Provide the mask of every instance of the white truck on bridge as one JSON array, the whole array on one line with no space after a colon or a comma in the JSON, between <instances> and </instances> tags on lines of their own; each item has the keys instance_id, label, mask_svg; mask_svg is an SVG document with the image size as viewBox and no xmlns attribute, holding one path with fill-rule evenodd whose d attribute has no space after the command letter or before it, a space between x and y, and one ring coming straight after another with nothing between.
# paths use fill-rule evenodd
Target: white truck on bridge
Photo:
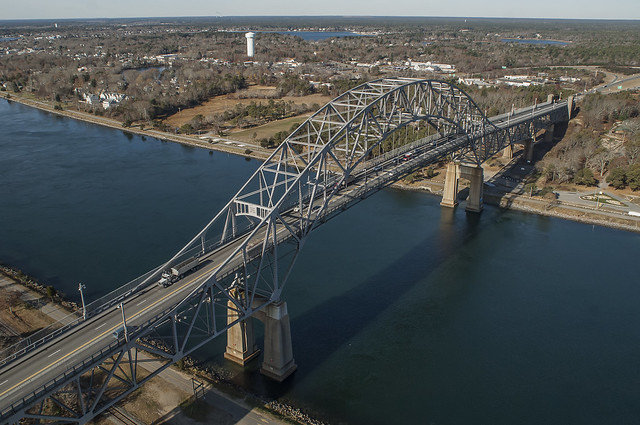
<instances>
[{"instance_id":1,"label":"white truck on bridge","mask_svg":"<svg viewBox=\"0 0 640 425\"><path fill-rule=\"evenodd\" d=\"M180 263L170 268L163 271L161 277L157 283L159 286L168 287L173 283L178 280L186 273L192 270L197 267L200 261L198 257L194 257L183 261Z\"/></svg>"}]
</instances>

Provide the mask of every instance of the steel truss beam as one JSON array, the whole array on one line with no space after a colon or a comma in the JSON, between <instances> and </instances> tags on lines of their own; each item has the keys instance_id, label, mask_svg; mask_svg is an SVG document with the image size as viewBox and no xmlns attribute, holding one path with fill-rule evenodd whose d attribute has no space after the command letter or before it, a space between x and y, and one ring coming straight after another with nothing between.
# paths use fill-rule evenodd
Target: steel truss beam
<instances>
[{"instance_id":1,"label":"steel truss beam","mask_svg":"<svg viewBox=\"0 0 640 425\"><path fill-rule=\"evenodd\" d=\"M279 301L299 252L311 231L345 209L421 167L447 157L460 161L479 165L508 145L532 138L539 130L559 121L569 120L565 104L543 104L529 110L508 115L495 122L489 120L463 90L445 81L396 78L377 80L363 84L341 95L320 109L297 128L257 170L228 203L190 242L139 286L144 287L155 280L163 269L190 257L206 258L224 247L230 248L223 260L202 278L196 289L130 333L128 341L119 340L75 365L15 406L1 412L2 423L14 423L22 419L47 423L85 423L112 406L169 366L224 333L231 326L252 316L270 303ZM404 146L386 148L384 142L396 133L415 134L422 124L427 123L435 133ZM237 321L229 323L227 319L230 304ZM398 159L411 150L417 154L404 161Z\"/></svg>"}]
</instances>

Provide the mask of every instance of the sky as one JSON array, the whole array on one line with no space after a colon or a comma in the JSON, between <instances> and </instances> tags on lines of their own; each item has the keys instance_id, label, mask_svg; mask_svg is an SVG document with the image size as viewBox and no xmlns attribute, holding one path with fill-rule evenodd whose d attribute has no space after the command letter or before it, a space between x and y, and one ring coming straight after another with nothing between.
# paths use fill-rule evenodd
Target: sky
<instances>
[{"instance_id":1,"label":"sky","mask_svg":"<svg viewBox=\"0 0 640 425\"><path fill-rule=\"evenodd\" d=\"M495 17L605 19L640 19L640 0L611 0L604 2L600 0L445 0L324 0L320 1L288 0L17 0L0 0L0 19L44 19L91 18L148 17L201 16L291 16L314 15L387 16L436 16L459 17Z\"/></svg>"}]
</instances>

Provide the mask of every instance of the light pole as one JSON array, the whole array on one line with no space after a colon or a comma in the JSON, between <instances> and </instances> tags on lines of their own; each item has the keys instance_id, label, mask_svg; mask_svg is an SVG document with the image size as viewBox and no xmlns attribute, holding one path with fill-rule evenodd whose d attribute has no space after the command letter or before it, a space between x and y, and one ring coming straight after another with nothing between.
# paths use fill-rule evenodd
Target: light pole
<instances>
[{"instance_id":1,"label":"light pole","mask_svg":"<svg viewBox=\"0 0 640 425\"><path fill-rule=\"evenodd\" d=\"M597 197L597 204L596 209L599 209L599 198L601 194L602 196L602 191L599 191Z\"/></svg>"},{"instance_id":2,"label":"light pole","mask_svg":"<svg viewBox=\"0 0 640 425\"><path fill-rule=\"evenodd\" d=\"M86 308L83 291L86 287L83 283L79 283L78 289L80 293L82 305L82 308L83 320L86 320Z\"/></svg>"},{"instance_id":3,"label":"light pole","mask_svg":"<svg viewBox=\"0 0 640 425\"><path fill-rule=\"evenodd\" d=\"M124 333L125 341L129 342L128 341L128 334L127 329L126 318L123 303L119 303L118 307L121 311L122 315L122 320Z\"/></svg>"}]
</instances>

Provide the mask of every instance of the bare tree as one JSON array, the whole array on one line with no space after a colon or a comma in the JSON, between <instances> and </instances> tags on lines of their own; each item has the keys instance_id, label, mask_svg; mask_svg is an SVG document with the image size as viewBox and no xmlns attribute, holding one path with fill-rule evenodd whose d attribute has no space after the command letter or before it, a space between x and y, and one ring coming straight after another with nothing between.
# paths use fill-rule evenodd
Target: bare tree
<instances>
[{"instance_id":1,"label":"bare tree","mask_svg":"<svg viewBox=\"0 0 640 425\"><path fill-rule=\"evenodd\" d=\"M0 309L4 309L4 310L8 309L12 314L15 314L14 308L21 304L21 292L9 290L0 297Z\"/></svg>"}]
</instances>

